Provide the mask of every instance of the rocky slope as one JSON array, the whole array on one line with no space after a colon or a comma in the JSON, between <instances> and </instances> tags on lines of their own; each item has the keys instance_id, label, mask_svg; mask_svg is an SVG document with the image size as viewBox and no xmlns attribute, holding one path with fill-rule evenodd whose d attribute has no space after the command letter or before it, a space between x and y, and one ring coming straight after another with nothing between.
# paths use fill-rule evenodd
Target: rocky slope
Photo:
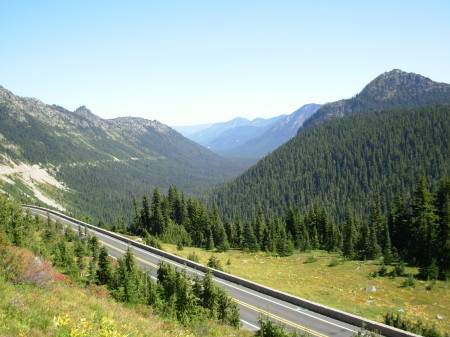
<instances>
[{"instance_id":1,"label":"rocky slope","mask_svg":"<svg viewBox=\"0 0 450 337\"><path fill-rule=\"evenodd\" d=\"M208 150L183 136L169 127L157 121L128 117L106 120L99 117L83 106L72 112L59 106L45 104L37 99L20 97L1 87L0 92L0 165L0 176L5 177L0 182L0 189L13 195L21 195L35 200L38 196L37 189L44 196L39 199L47 204L59 205L73 211L82 211L93 216L107 216L109 206L114 208L118 212L124 203L134 195L150 194L155 186L165 189L172 185L177 185L188 193L199 193L219 184L242 172L244 168ZM30 180L23 176L23 170L18 169L22 165L43 170L60 183L50 184L33 179L34 185L30 186ZM53 199L54 203L50 203L48 199Z\"/></svg>"}]
</instances>

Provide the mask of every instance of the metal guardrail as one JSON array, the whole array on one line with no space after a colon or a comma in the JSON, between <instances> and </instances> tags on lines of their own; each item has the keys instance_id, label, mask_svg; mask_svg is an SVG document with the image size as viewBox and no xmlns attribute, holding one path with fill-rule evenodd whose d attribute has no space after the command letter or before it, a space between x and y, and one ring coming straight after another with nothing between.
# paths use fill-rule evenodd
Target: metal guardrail
<instances>
[{"instance_id":1,"label":"metal guardrail","mask_svg":"<svg viewBox=\"0 0 450 337\"><path fill-rule=\"evenodd\" d=\"M376 331L385 336L392 337L420 337L419 335L377 322L342 311L335 309L277 290L262 285L215 269L208 268L201 264L183 258L130 239L115 233L70 217L59 212L42 207L29 205L21 205L24 207L32 209L37 209L60 217L112 237L121 241L179 263L200 271L205 272L210 269L214 276L234 283L287 302L344 322L357 326L363 327L368 330Z\"/></svg>"}]
</instances>

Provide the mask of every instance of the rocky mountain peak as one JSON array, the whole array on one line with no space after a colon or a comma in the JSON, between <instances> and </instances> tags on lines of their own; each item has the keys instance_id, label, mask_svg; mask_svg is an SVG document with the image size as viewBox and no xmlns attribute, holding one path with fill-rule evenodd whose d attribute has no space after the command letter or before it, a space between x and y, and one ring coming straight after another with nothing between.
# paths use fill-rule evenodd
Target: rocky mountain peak
<instances>
[{"instance_id":1,"label":"rocky mountain peak","mask_svg":"<svg viewBox=\"0 0 450 337\"><path fill-rule=\"evenodd\" d=\"M80 124L83 127L92 127L92 126L103 129L104 131L108 133L108 129L107 122L98 116L92 113L87 107L83 105L76 109L73 113L79 120L76 124Z\"/></svg>"},{"instance_id":2,"label":"rocky mountain peak","mask_svg":"<svg viewBox=\"0 0 450 337\"><path fill-rule=\"evenodd\" d=\"M408 73L398 69L395 69L388 72L383 73L367 84L361 92L354 97L326 104L321 108L304 123L299 131L303 131L313 126L327 121L336 118L358 113L391 109L408 108L431 105L450 104L450 84L435 82L428 78L414 73Z\"/></svg>"},{"instance_id":3,"label":"rocky mountain peak","mask_svg":"<svg viewBox=\"0 0 450 337\"><path fill-rule=\"evenodd\" d=\"M88 115L92 115L92 112L84 105L81 106L74 111L75 113L80 114Z\"/></svg>"},{"instance_id":4,"label":"rocky mountain peak","mask_svg":"<svg viewBox=\"0 0 450 337\"><path fill-rule=\"evenodd\" d=\"M381 100L386 100L392 98L400 92L405 92L409 94L415 94L413 93L424 92L433 89L443 89L450 86L448 84L435 82L428 78L414 73L408 73L398 69L395 69L388 72L383 73L370 82L361 92L359 95L364 96L369 96Z\"/></svg>"},{"instance_id":5,"label":"rocky mountain peak","mask_svg":"<svg viewBox=\"0 0 450 337\"><path fill-rule=\"evenodd\" d=\"M142 118L136 117L120 117L108 121L118 130L126 131L136 135L140 135L144 134L148 131L148 127L153 129L160 133L168 133L172 129L168 126L155 120L153 121Z\"/></svg>"}]
</instances>

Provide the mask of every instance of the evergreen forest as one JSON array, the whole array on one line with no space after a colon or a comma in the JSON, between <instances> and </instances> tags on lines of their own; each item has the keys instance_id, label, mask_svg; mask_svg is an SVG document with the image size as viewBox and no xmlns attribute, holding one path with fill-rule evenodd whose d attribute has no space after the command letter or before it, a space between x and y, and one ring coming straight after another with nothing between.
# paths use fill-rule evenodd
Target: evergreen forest
<instances>
[{"instance_id":1,"label":"evergreen forest","mask_svg":"<svg viewBox=\"0 0 450 337\"><path fill-rule=\"evenodd\" d=\"M258 210L251 219L243 221L239 218L221 220L215 207L209 209L194 199L185 200L184 195L175 187L171 187L167 196L163 195L157 187L150 201L145 195L140 205L135 201L135 219L129 228L113 228L114 230L127 231L131 234L142 236L148 244L158 247L158 240L179 245L200 247L210 250L226 251L230 249L240 249L253 252L263 251L281 256L291 255L296 251L305 251L320 249L330 252L340 252L345 259L372 260L382 258L385 264L407 264L420 267L420 276L424 279L447 279L450 275L450 178L442 179L432 191L425 177L421 176L408 191L413 197L409 202L399 193L394 197L392 203L388 205L387 211L383 211L379 193L370 202L370 210L365 217L357 216L352 205L346 205L344 221L335 222L327 209L316 203L303 212L298 206L288 205L282 217L266 217L262 209Z\"/></svg>"},{"instance_id":2,"label":"evergreen forest","mask_svg":"<svg viewBox=\"0 0 450 337\"><path fill-rule=\"evenodd\" d=\"M409 202L412 197L412 188L420 176L424 175L433 189L437 187L439 180L450 175L450 106L446 106L424 107L402 110L392 110L353 115L333 120L300 133L294 138L263 159L239 177L212 192L208 203L217 207L219 214L225 218L233 219L237 216L247 220L257 213L259 208L264 210L265 217L282 217L289 206L298 207L304 212L316 204L325 209L334 222L341 222L345 219L347 206L351 206L358 217L370 212L372 201L378 193L382 209L386 213L398 193Z\"/></svg>"},{"instance_id":3,"label":"evergreen forest","mask_svg":"<svg viewBox=\"0 0 450 337\"><path fill-rule=\"evenodd\" d=\"M301 133L294 139L264 159L242 176L215 192L212 199L205 202L185 196L177 187L170 187L166 196L157 187L151 196L144 196L142 200L134 200L134 219L130 225L122 224L121 231L141 236L150 244L157 245L158 240L182 246L193 246L222 251L237 249L248 251L264 251L287 257L297 251L321 249L331 252L340 252L345 259L371 260L382 258L385 263L407 264L420 267L420 276L426 279L448 278L450 269L449 176L449 157L450 111L448 105L400 110L393 110L356 115L334 120Z\"/></svg>"},{"instance_id":4,"label":"evergreen forest","mask_svg":"<svg viewBox=\"0 0 450 337\"><path fill-rule=\"evenodd\" d=\"M237 305L226 292L212 281L212 275L210 270L202 280L199 276L189 277L184 270L179 271L166 262L160 262L155 282L149 270L139 268L130 246L121 258L113 261L105 246L101 246L97 237L88 233L86 229L80 227L77 231L50 220L44 221L38 216L32 216L30 212L24 213L20 205L0 195L0 268L0 279L16 283L22 283L45 287L56 277L63 280L70 276L70 281L85 286L97 286L106 290L113 298L130 306L151 306L153 312L169 320L188 327L206 325L210 319L236 328L240 327L240 315ZM52 265L63 274L55 274ZM29 258L30 251L38 256Z\"/></svg>"}]
</instances>

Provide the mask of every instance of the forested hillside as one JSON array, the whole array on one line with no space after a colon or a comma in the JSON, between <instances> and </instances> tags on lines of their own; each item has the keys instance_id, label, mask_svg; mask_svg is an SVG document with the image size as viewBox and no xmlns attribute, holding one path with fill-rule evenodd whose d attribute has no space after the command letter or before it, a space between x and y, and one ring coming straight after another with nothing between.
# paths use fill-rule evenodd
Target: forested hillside
<instances>
[{"instance_id":1,"label":"forested hillside","mask_svg":"<svg viewBox=\"0 0 450 337\"><path fill-rule=\"evenodd\" d=\"M345 218L341 221L333 221L333 215L319 201L307 209L303 209L298 205L290 205L286 208L282 217L267 217L261 207L249 220L242 221L238 215L233 219L221 219L215 206L208 209L203 205L192 199L186 200L176 187L171 187L166 197L156 188L150 201L145 195L140 208L135 201L135 215L133 223L127 228L112 228L142 236L148 244L158 247L158 239L168 243L178 244L179 249L191 245L209 250L216 249L222 252L234 248L252 252L263 251L283 256L292 255L296 250L300 252L319 249L342 253L344 259L373 260L382 258L384 264L401 263L405 261L410 265L421 267L419 276L424 279L447 279L450 275L450 178L440 180L438 186L430 191L426 177L420 176L413 185L406 186L404 191L413 197L408 200L399 192L383 212L380 192L375 191L372 201L366 198L369 209L365 215L355 215L353 204L349 203L345 204ZM396 275L404 275L400 265Z\"/></svg>"},{"instance_id":2,"label":"forested hillside","mask_svg":"<svg viewBox=\"0 0 450 337\"><path fill-rule=\"evenodd\" d=\"M315 125L328 121L332 119L354 114L397 108L411 108L421 106L429 106L441 104L450 104L450 85L445 83L439 83L418 74L404 72L395 68L394 70L381 74L367 85L361 92L354 97L327 104L323 106L302 125L299 132L306 130Z\"/></svg>"},{"instance_id":3,"label":"forested hillside","mask_svg":"<svg viewBox=\"0 0 450 337\"><path fill-rule=\"evenodd\" d=\"M138 118L120 118L112 120L103 120L83 106L72 112L58 106L47 105L35 99L19 97L0 87L0 163L4 179L0 181L0 189L14 196L21 195L37 202L39 193L50 199L55 199L68 210L97 218L103 216L110 220L114 217L126 217L131 195L139 196L156 186L166 189L173 184L180 186L190 195L203 192L226 181L242 172L244 168L214 153L187 139L169 127L161 123ZM36 184L37 179L26 177L20 172L14 173L14 169L23 163L28 166L37 165L34 169L44 171L59 182L56 189L48 184Z\"/></svg>"},{"instance_id":4,"label":"forested hillside","mask_svg":"<svg viewBox=\"0 0 450 337\"><path fill-rule=\"evenodd\" d=\"M289 205L298 206L303 209L310 207L317 203L325 208L334 219L344 219L346 205L352 205L358 215L366 214L370 209L374 194L381 193L383 210L392 202L395 195L409 190L420 175L425 175L434 187L440 178L448 176L450 172L450 110L449 106L440 106L366 113L333 120L300 133L293 139L263 159L244 174L211 193L211 204L217 205L220 213L226 218L234 219L237 215L248 219L261 207L267 216L282 216Z\"/></svg>"},{"instance_id":5,"label":"forested hillside","mask_svg":"<svg viewBox=\"0 0 450 337\"><path fill-rule=\"evenodd\" d=\"M25 213L21 206L0 195L0 290L0 302L9 314L0 317L2 336L23 336L31 334L38 336L119 336L142 335L136 332L140 328L123 326L117 328L124 334L117 333L115 326L99 326L98 322L108 319L112 324L111 317L106 317L106 304L104 308L99 307L100 299L110 298L126 304L129 309L135 309L136 313L141 313L147 318L139 320L142 325L149 318L159 325L158 320L164 320L165 324L178 325L177 330L194 331L201 328L204 335L208 334L212 321L233 327L232 333L239 334L235 329L240 327L240 315L238 306L223 289L214 283L210 271L203 277L190 277L184 272L163 261L158 266L156 283L149 269L140 269L130 245L122 257L113 260L97 237L80 227L76 233L69 227L50 220L44 221L38 216L34 217L29 211ZM79 288L84 287L90 298L90 308L80 303L74 308L73 299L67 296L70 290L66 288L63 300L54 289L59 287L59 282L63 282L66 286L75 285L71 293L78 293L84 297ZM53 298L45 303L32 303L28 308L22 301L28 292L34 293L33 300L37 296L42 299L44 293L51 292ZM13 283L18 287L22 286L22 294L13 299L10 295ZM81 315L78 311L87 316L78 322L70 321ZM53 308L57 302L64 311L59 313ZM110 300L109 306L120 310L119 306ZM73 325L71 329L64 328L65 325ZM60 304L66 300L65 307ZM96 304L95 297L99 298ZM9 292L4 294L6 288Z\"/></svg>"},{"instance_id":6,"label":"forested hillside","mask_svg":"<svg viewBox=\"0 0 450 337\"><path fill-rule=\"evenodd\" d=\"M225 251L231 248L276 253L280 256L292 255L295 250L323 249L332 252L341 252L346 259L370 260L382 258L385 264L406 262L420 268L419 276L425 279L446 279L450 272L450 231L449 222L450 178L450 138L450 105L368 113L344 117L317 126L299 134L292 140L261 161L242 176L218 190L211 197L209 208L185 196L175 187L170 188L166 197L156 188L151 199L144 196L142 203L135 202L135 216L131 226L119 229L144 237L148 244L155 244L155 237L167 243ZM404 273L399 266L398 274Z\"/></svg>"}]
</instances>

